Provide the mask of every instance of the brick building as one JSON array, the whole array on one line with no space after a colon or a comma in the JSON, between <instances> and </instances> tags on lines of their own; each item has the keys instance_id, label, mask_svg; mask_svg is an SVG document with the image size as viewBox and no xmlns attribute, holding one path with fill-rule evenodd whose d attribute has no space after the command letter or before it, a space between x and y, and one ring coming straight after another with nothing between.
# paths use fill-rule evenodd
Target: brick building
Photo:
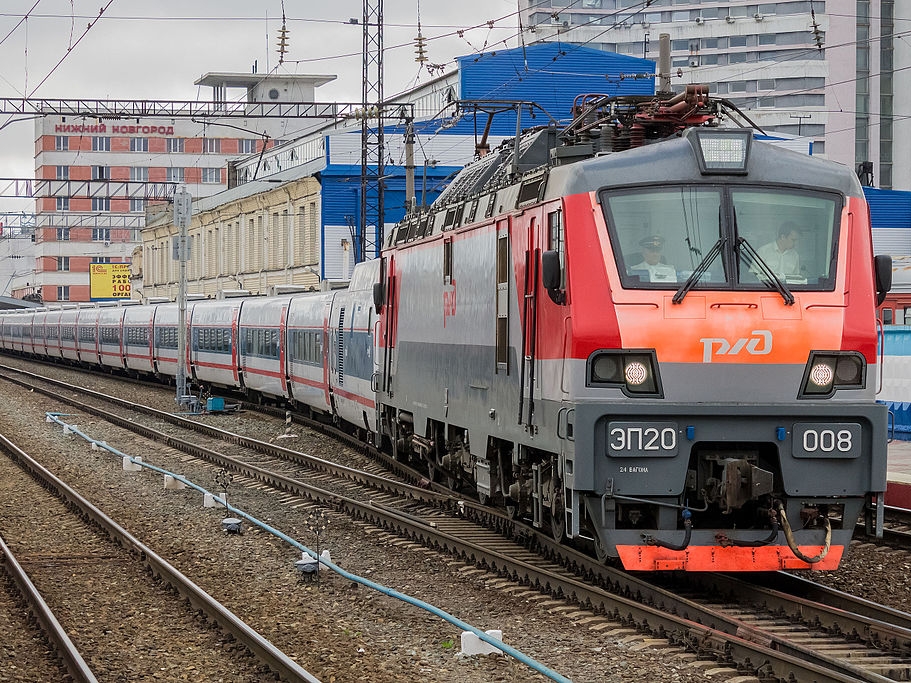
<instances>
[{"instance_id":1,"label":"brick building","mask_svg":"<svg viewBox=\"0 0 911 683\"><path fill-rule=\"evenodd\" d=\"M177 186L184 185L196 200L220 192L228 186L227 170L228 160L249 156L273 146L287 136L297 136L319 121L275 118L182 118L90 119L54 115L35 119L35 176L37 181L49 181L50 192L36 200L36 223L32 251L35 269L17 275L11 287L14 296L39 295L43 301L90 301L89 270L90 263L129 263L151 204L165 204ZM209 73L195 84L214 88L213 102L225 102L230 88L244 89L247 103L315 102L314 89L336 77L321 75L272 76L252 74Z\"/></svg>"}]
</instances>

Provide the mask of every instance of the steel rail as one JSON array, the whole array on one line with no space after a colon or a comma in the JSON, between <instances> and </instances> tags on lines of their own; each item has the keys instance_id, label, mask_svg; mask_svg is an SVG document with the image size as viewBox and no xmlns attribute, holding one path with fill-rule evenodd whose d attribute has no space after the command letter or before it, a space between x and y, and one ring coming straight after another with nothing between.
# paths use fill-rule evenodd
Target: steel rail
<instances>
[{"instance_id":1,"label":"steel rail","mask_svg":"<svg viewBox=\"0 0 911 683\"><path fill-rule=\"evenodd\" d=\"M74 683L97 683L97 679L77 648L21 565L2 537L0 537L0 564L4 565L6 571L16 585L28 605L33 616L37 619L56 654Z\"/></svg>"},{"instance_id":2,"label":"steel rail","mask_svg":"<svg viewBox=\"0 0 911 683\"><path fill-rule=\"evenodd\" d=\"M21 467L66 504L107 533L115 542L135 555L151 572L153 576L160 579L172 587L193 606L233 636L274 672L290 683L320 683L318 679L300 666L151 549L140 541L103 512L39 463L6 437L0 434L0 447L18 461Z\"/></svg>"}]
</instances>

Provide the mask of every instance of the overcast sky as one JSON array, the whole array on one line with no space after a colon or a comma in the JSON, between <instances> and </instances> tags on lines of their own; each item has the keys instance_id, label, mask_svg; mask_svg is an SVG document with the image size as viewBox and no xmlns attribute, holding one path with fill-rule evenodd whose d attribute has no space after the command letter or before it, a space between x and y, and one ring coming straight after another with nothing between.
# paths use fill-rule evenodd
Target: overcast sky
<instances>
[{"instance_id":1,"label":"overcast sky","mask_svg":"<svg viewBox=\"0 0 911 683\"><path fill-rule=\"evenodd\" d=\"M255 64L259 73L334 74L338 79L317 89L318 101L354 102L361 99L362 0L145 0L0 0L0 97L190 100L211 100L211 89L195 87L193 83L208 71L251 73ZM453 69L455 56L516 46L516 0L384 0L384 92L387 97L431 79L430 73L415 62L414 45L419 14L429 62ZM34 123L0 114L0 177L31 178L34 174ZM284 64L278 65L277 36L284 14L290 34ZM34 210L34 202L0 198L0 211Z\"/></svg>"}]
</instances>

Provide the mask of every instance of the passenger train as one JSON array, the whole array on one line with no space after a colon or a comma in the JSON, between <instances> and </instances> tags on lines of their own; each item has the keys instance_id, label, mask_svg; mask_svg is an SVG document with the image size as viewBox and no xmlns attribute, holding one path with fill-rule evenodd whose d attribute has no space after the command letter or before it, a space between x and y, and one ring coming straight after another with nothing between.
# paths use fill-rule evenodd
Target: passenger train
<instances>
[{"instance_id":1,"label":"passenger train","mask_svg":"<svg viewBox=\"0 0 911 683\"><path fill-rule=\"evenodd\" d=\"M187 366L191 381L284 400L350 426L397 457L422 462L429 476L552 533L555 539L587 545L600 558L632 570L749 571L838 567L859 516L875 527L886 483L886 408L877 404L877 302L888 291L891 263L873 254L868 208L856 176L847 168L757 141L750 129L722 127L717 104L693 86L673 99L585 97L577 103L571 125L530 129L464 169L431 207L407 216L387 234L380 258L357 265L347 290L188 303ZM177 372L177 305L169 304L54 308L0 315L0 343L5 351L170 378ZM776 260L770 248L786 229L792 255Z\"/></svg>"}]
</instances>

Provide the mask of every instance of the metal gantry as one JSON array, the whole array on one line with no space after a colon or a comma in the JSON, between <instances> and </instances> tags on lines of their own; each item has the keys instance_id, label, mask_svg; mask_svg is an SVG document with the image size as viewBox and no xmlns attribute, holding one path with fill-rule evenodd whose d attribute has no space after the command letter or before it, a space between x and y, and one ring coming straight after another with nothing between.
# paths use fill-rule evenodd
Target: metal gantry
<instances>
[{"instance_id":1,"label":"metal gantry","mask_svg":"<svg viewBox=\"0 0 911 683\"><path fill-rule=\"evenodd\" d=\"M383 121L384 117L383 72L383 0L363 0L363 40L362 133L361 182L359 244L355 245L356 261L378 257L381 246L384 220L383 183L384 155Z\"/></svg>"},{"instance_id":2,"label":"metal gantry","mask_svg":"<svg viewBox=\"0 0 911 683\"><path fill-rule=\"evenodd\" d=\"M36 198L47 197L68 197L133 199L134 198L164 200L170 200L177 186L176 182L154 182L109 180L103 179L87 180L25 179L23 178L0 178L0 197Z\"/></svg>"},{"instance_id":3,"label":"metal gantry","mask_svg":"<svg viewBox=\"0 0 911 683\"><path fill-rule=\"evenodd\" d=\"M142 118L200 118L215 119L223 117L236 118L312 118L325 119L354 118L361 104L354 103L211 101L189 101L59 98L0 98L0 114L46 116L54 115L95 120L111 125L128 124Z\"/></svg>"}]
</instances>

